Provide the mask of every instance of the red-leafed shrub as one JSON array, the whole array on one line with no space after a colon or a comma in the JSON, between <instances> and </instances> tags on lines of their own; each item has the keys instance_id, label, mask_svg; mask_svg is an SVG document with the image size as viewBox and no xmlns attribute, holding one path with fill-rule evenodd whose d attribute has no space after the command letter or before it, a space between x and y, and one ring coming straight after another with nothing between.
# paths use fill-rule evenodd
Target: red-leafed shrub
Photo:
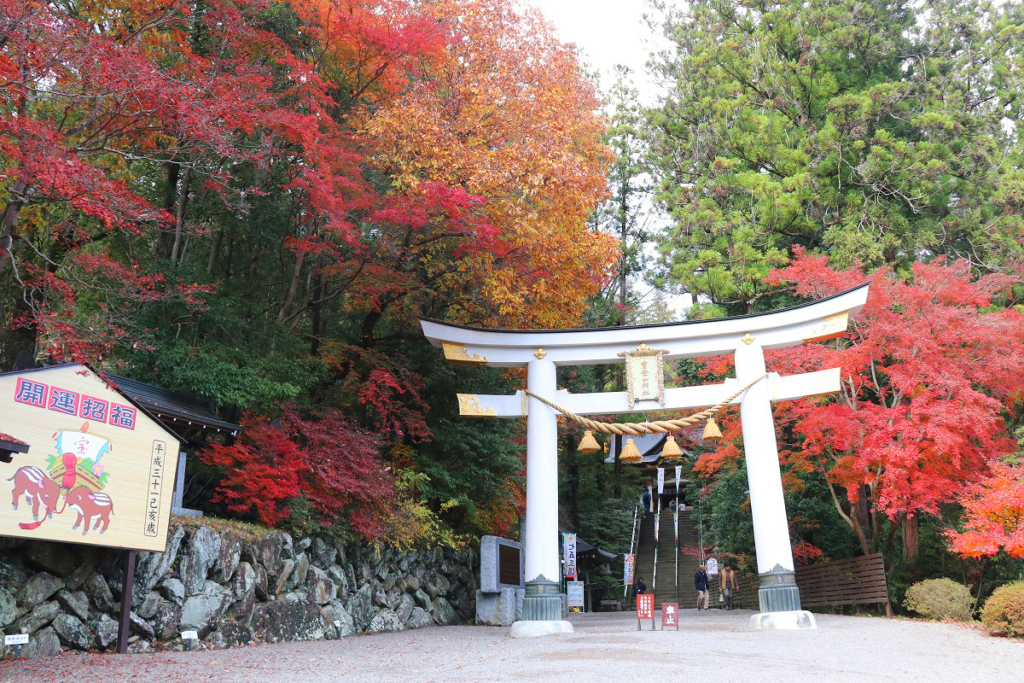
<instances>
[{"instance_id":1,"label":"red-leafed shrub","mask_svg":"<svg viewBox=\"0 0 1024 683\"><path fill-rule=\"evenodd\" d=\"M821 562L827 559L824 553L821 549L806 541L800 540L793 544L792 549L794 558L797 564L801 566L806 566Z\"/></svg>"},{"instance_id":2,"label":"red-leafed shrub","mask_svg":"<svg viewBox=\"0 0 1024 683\"><path fill-rule=\"evenodd\" d=\"M244 515L252 515L267 526L276 526L286 521L296 500L304 500L319 518L317 522L328 527L341 521L364 538L373 539L383 532L388 508L394 496L394 480L383 468L379 453L379 441L375 436L355 427L335 410L323 409L301 414L295 405L283 405L281 417L271 422L267 417L248 415L243 421L244 431L236 443L229 446L214 445L199 454L202 461L221 470L222 474L213 502L224 502L230 511Z\"/></svg>"}]
</instances>

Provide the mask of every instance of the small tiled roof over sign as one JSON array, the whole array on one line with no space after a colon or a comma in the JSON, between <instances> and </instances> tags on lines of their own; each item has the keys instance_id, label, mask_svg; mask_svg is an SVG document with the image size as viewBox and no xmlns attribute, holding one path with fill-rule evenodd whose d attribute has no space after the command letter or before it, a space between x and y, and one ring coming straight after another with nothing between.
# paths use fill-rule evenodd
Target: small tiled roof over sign
<instances>
[{"instance_id":1,"label":"small tiled roof over sign","mask_svg":"<svg viewBox=\"0 0 1024 683\"><path fill-rule=\"evenodd\" d=\"M7 434L0 432L0 462L8 463L12 462L13 457L13 453L27 453L29 449L28 444Z\"/></svg>"},{"instance_id":2,"label":"small tiled roof over sign","mask_svg":"<svg viewBox=\"0 0 1024 683\"><path fill-rule=\"evenodd\" d=\"M10 444L23 446L27 448L27 444L7 434L0 432L0 442L5 442Z\"/></svg>"},{"instance_id":3,"label":"small tiled roof over sign","mask_svg":"<svg viewBox=\"0 0 1024 683\"><path fill-rule=\"evenodd\" d=\"M119 390L167 425L182 424L186 423L191 426L232 433L241 431L240 425L220 419L214 412L214 407L210 402L128 378L114 375L106 375L106 379L116 385Z\"/></svg>"}]
</instances>

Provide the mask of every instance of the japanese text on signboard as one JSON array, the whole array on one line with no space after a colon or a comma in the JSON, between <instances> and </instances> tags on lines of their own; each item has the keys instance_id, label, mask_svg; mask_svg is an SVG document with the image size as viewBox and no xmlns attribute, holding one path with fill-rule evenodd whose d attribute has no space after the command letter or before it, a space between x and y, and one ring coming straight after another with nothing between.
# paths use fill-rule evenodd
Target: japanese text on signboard
<instances>
[{"instance_id":1,"label":"japanese text on signboard","mask_svg":"<svg viewBox=\"0 0 1024 683\"><path fill-rule=\"evenodd\" d=\"M584 584L580 581L567 581L567 607L584 607Z\"/></svg>"},{"instance_id":2,"label":"japanese text on signboard","mask_svg":"<svg viewBox=\"0 0 1024 683\"><path fill-rule=\"evenodd\" d=\"M92 422L104 423L123 428L135 430L137 411L134 407L114 403L76 392L24 378L18 378L14 398L16 402L74 417L81 417Z\"/></svg>"},{"instance_id":3,"label":"japanese text on signboard","mask_svg":"<svg viewBox=\"0 0 1024 683\"><path fill-rule=\"evenodd\" d=\"M641 594L637 596L637 619L653 619L654 613L654 594Z\"/></svg>"},{"instance_id":4,"label":"japanese text on signboard","mask_svg":"<svg viewBox=\"0 0 1024 683\"><path fill-rule=\"evenodd\" d=\"M576 534L564 534L564 576L567 578L577 578L576 543Z\"/></svg>"},{"instance_id":5,"label":"japanese text on signboard","mask_svg":"<svg viewBox=\"0 0 1024 683\"><path fill-rule=\"evenodd\" d=\"M679 613L678 603L662 603L662 626L663 630L667 626L674 627L678 630L679 623L678 619Z\"/></svg>"},{"instance_id":6,"label":"japanese text on signboard","mask_svg":"<svg viewBox=\"0 0 1024 683\"><path fill-rule=\"evenodd\" d=\"M165 442L157 440L153 442L148 488L146 515L144 526L144 532L146 536L156 536L159 528L159 517L160 497L163 479L163 472L167 455Z\"/></svg>"}]
</instances>

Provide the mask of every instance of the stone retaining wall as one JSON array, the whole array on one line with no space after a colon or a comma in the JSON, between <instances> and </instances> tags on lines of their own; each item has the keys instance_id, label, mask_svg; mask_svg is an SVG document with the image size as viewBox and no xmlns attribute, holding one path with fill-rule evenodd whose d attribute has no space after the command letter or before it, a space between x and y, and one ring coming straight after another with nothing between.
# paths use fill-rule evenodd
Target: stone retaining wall
<instances>
[{"instance_id":1,"label":"stone retaining wall","mask_svg":"<svg viewBox=\"0 0 1024 683\"><path fill-rule=\"evenodd\" d=\"M263 642L328 639L364 632L383 632L472 621L475 609L477 551L432 550L402 553L332 545L319 538L294 539L286 533L274 532L254 541L204 526L187 529L178 525L170 531L165 553L138 552L131 622L133 640L129 651L144 652L157 647L181 648L180 631L195 630L206 647L219 648ZM5 634L31 633L30 644L22 649L22 657L52 656L64 649L115 651L123 552L91 547L0 538L0 628Z\"/></svg>"}]
</instances>

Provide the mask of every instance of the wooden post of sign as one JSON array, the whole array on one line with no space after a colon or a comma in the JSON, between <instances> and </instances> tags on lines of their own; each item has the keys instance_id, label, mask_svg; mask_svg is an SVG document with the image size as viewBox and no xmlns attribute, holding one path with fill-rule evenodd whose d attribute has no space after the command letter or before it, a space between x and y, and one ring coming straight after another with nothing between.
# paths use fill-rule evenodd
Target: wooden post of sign
<instances>
[{"instance_id":1,"label":"wooden post of sign","mask_svg":"<svg viewBox=\"0 0 1024 683\"><path fill-rule=\"evenodd\" d=\"M130 616L135 574L136 550L126 550L124 560L124 572L119 620L118 641L118 653L123 654L127 653L130 630Z\"/></svg>"}]
</instances>

